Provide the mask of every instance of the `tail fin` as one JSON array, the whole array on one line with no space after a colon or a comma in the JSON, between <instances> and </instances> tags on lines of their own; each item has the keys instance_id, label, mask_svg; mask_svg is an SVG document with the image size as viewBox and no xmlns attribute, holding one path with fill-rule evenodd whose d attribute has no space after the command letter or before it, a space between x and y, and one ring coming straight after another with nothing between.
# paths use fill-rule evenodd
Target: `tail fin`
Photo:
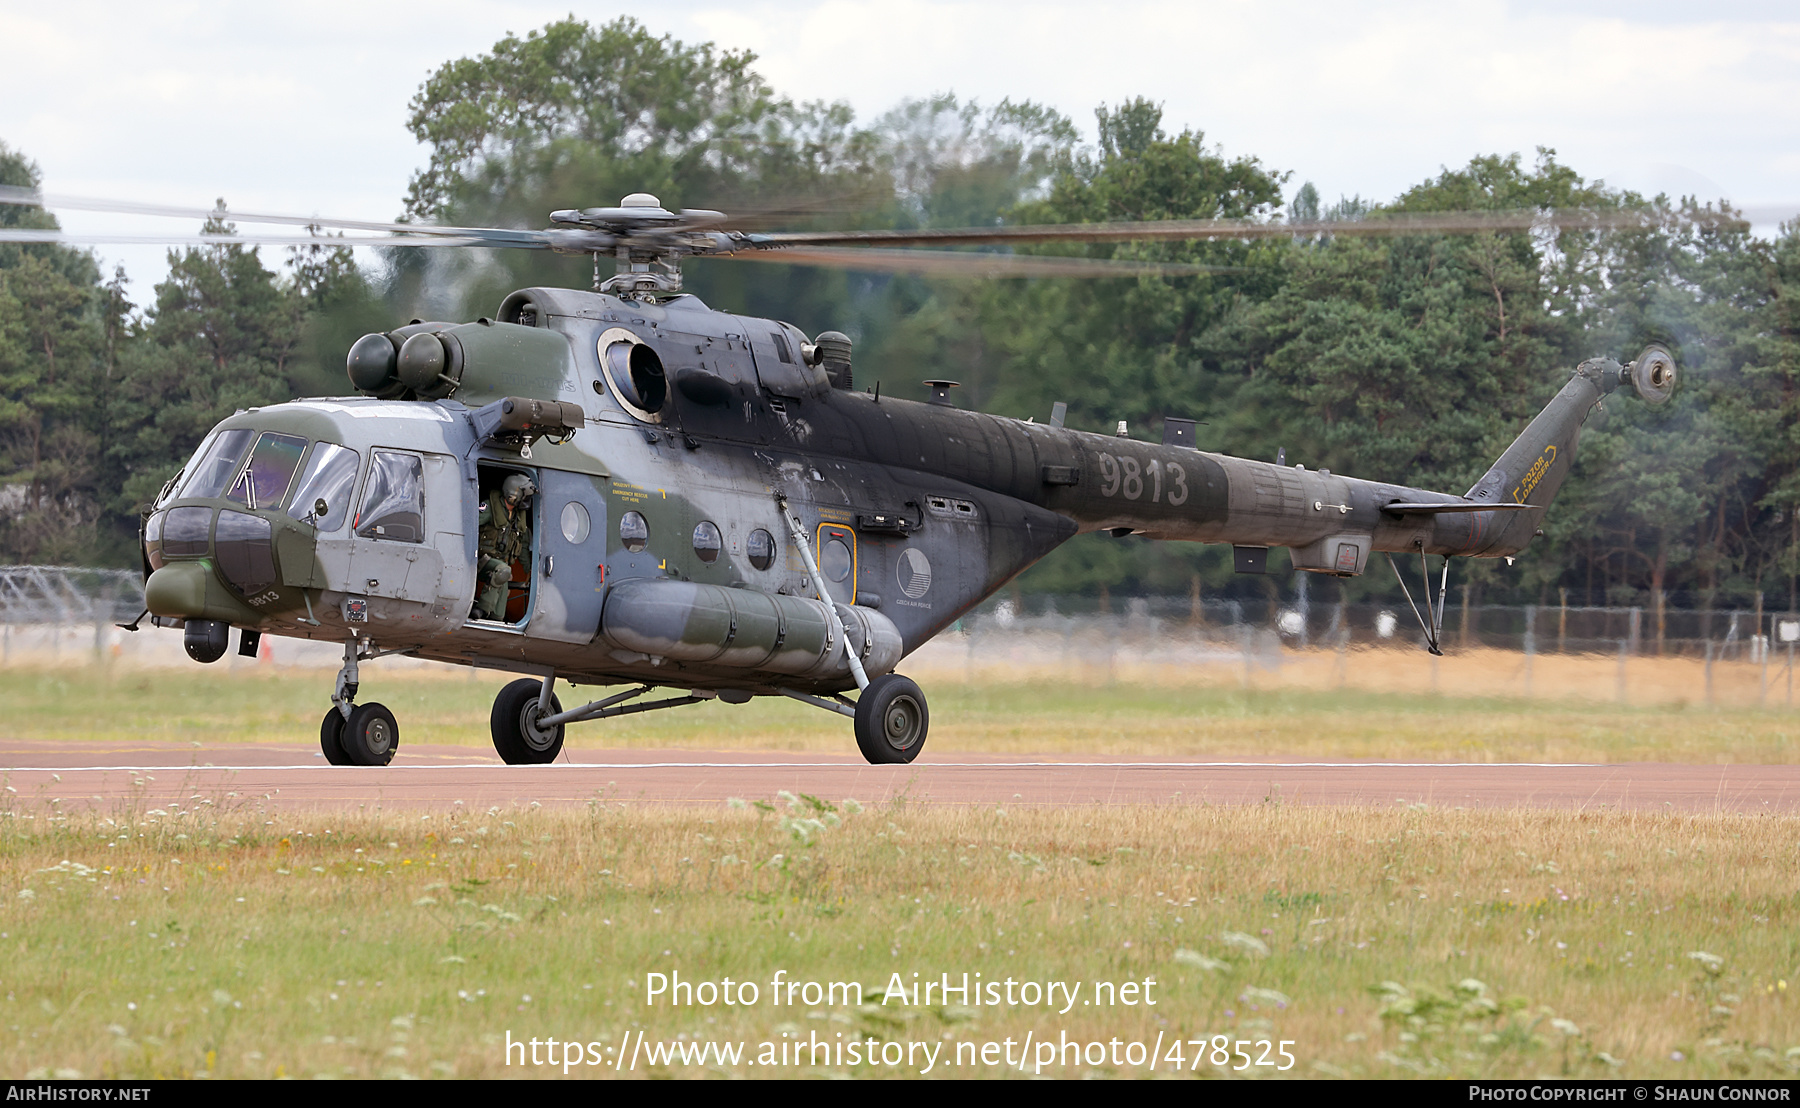
<instances>
[{"instance_id":1,"label":"tail fin","mask_svg":"<svg viewBox=\"0 0 1800 1108\"><path fill-rule=\"evenodd\" d=\"M1496 515L1491 526L1468 529L1469 543L1454 552L1462 555L1495 557L1514 554L1525 547L1541 526L1543 517L1573 466L1580 429L1594 406L1627 379L1644 402L1659 406L1671 397L1676 381L1676 367L1672 356L1662 346L1647 346L1635 361L1623 366L1609 358L1588 359L1579 365L1567 383L1466 495L1472 501L1505 505L1513 509Z\"/></svg>"}]
</instances>

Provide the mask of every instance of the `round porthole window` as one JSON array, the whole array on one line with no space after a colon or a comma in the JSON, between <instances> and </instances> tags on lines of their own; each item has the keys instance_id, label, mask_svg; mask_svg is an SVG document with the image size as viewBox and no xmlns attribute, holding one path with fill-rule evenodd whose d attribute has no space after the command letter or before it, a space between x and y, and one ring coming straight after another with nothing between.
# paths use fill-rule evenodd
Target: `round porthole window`
<instances>
[{"instance_id":1,"label":"round porthole window","mask_svg":"<svg viewBox=\"0 0 1800 1108\"><path fill-rule=\"evenodd\" d=\"M694 552L701 561L710 564L717 560L723 545L721 533L718 527L710 521L702 521L695 527L692 539Z\"/></svg>"},{"instance_id":2,"label":"round porthole window","mask_svg":"<svg viewBox=\"0 0 1800 1108\"><path fill-rule=\"evenodd\" d=\"M752 566L759 571L766 571L773 565L776 553L775 540L769 531L760 528L752 531L747 538L746 553Z\"/></svg>"},{"instance_id":3,"label":"round porthole window","mask_svg":"<svg viewBox=\"0 0 1800 1108\"><path fill-rule=\"evenodd\" d=\"M561 531L566 541L573 545L578 545L586 541L591 531L591 522L588 512L582 504L572 501L564 505L560 517Z\"/></svg>"},{"instance_id":4,"label":"round porthole window","mask_svg":"<svg viewBox=\"0 0 1800 1108\"><path fill-rule=\"evenodd\" d=\"M824 544L820 568L828 579L834 582L843 582L849 577L852 569L852 556L848 547L841 539L833 537Z\"/></svg>"},{"instance_id":5,"label":"round porthole window","mask_svg":"<svg viewBox=\"0 0 1800 1108\"><path fill-rule=\"evenodd\" d=\"M648 546L649 530L646 518L636 511L628 511L620 518L619 531L621 541L626 550L634 553L643 551Z\"/></svg>"}]
</instances>

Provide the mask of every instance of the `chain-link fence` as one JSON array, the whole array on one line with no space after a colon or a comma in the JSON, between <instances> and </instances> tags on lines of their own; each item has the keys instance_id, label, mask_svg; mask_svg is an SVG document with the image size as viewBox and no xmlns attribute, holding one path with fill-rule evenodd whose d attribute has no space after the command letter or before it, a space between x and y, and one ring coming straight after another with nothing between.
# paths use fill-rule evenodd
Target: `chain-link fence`
<instances>
[{"instance_id":1,"label":"chain-link fence","mask_svg":"<svg viewBox=\"0 0 1800 1108\"><path fill-rule=\"evenodd\" d=\"M1015 674L1062 672L1079 676L1141 666L1194 673L1240 671L1261 681L1279 670L1299 681L1377 683L1425 661L1419 620L1405 603L1316 601L1300 587L1287 596L1254 601L1177 596L1101 597L1002 593L981 604L908 664L968 669L990 661ZM1699 703L1786 703L1793 697L1800 615L1746 606L1710 608L1660 606L1488 605L1466 603L1470 594L1453 589L1443 617L1442 643L1448 655L1442 681L1530 695L1553 694L1538 657L1586 658L1583 693L1644 702L1686 696ZM135 636L116 629L143 611L142 582L130 571L41 566L2 566L0 570L0 663L36 663L101 655L147 665L189 665L178 632L156 632L147 621ZM264 638L264 662L335 667L339 648L334 643ZM1435 662L1411 684L1440 681ZM1458 666L1482 666L1480 679ZM232 654L231 666L255 663Z\"/></svg>"},{"instance_id":2,"label":"chain-link fence","mask_svg":"<svg viewBox=\"0 0 1800 1108\"><path fill-rule=\"evenodd\" d=\"M27 565L0 565L0 624L74 626L128 622L144 609L141 574L132 571L76 567Z\"/></svg>"},{"instance_id":3,"label":"chain-link fence","mask_svg":"<svg viewBox=\"0 0 1800 1108\"><path fill-rule=\"evenodd\" d=\"M1248 629L1275 631L1284 646L1297 648L1350 646L1402 646L1425 641L1417 613L1406 603L1309 602L1304 595L1264 601L1198 599L1191 596L1110 597L1002 594L985 602L959 622L963 631L1064 634L1077 630L1133 639L1172 636L1231 645ZM1631 656L1681 656L1760 662L1771 642L1778 651L1800 640L1800 615L1757 608L1679 609L1664 606L1470 605L1451 592L1443 612L1441 640L1446 649L1481 647L1525 653L1625 653Z\"/></svg>"}]
</instances>

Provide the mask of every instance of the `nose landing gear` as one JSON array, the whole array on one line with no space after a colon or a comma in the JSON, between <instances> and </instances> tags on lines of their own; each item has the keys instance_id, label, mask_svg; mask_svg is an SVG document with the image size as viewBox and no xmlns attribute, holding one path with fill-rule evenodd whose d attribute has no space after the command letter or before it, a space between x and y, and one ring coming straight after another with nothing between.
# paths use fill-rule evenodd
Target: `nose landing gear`
<instances>
[{"instance_id":1,"label":"nose landing gear","mask_svg":"<svg viewBox=\"0 0 1800 1108\"><path fill-rule=\"evenodd\" d=\"M340 671L332 698L334 705L321 722L320 741L322 753L330 765L385 766L391 762L399 746L400 734L396 719L386 707L378 703L355 705L354 701L359 685L358 663L361 657L361 640L353 638L346 643L344 664Z\"/></svg>"}]
</instances>

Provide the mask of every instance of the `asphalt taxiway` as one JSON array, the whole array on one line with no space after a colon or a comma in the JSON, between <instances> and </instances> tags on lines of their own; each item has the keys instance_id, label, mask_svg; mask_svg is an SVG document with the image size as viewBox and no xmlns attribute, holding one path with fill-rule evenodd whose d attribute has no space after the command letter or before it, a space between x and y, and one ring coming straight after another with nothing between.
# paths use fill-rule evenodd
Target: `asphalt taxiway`
<instances>
[{"instance_id":1,"label":"asphalt taxiway","mask_svg":"<svg viewBox=\"0 0 1800 1108\"><path fill-rule=\"evenodd\" d=\"M490 751L471 747L406 746L387 768L326 766L314 746L239 744L204 747L163 742L99 743L0 739L0 775L12 805L60 804L62 810L172 801L354 809L463 805L579 805L595 800L697 806L774 797L780 790L877 804L903 798L907 803L1004 806L1261 804L1360 805L1426 804L1434 807L1599 809L1790 814L1800 809L1800 765L1591 764L1233 761L932 753L907 766L870 766L857 756L681 750L573 750L551 766L507 767Z\"/></svg>"}]
</instances>

